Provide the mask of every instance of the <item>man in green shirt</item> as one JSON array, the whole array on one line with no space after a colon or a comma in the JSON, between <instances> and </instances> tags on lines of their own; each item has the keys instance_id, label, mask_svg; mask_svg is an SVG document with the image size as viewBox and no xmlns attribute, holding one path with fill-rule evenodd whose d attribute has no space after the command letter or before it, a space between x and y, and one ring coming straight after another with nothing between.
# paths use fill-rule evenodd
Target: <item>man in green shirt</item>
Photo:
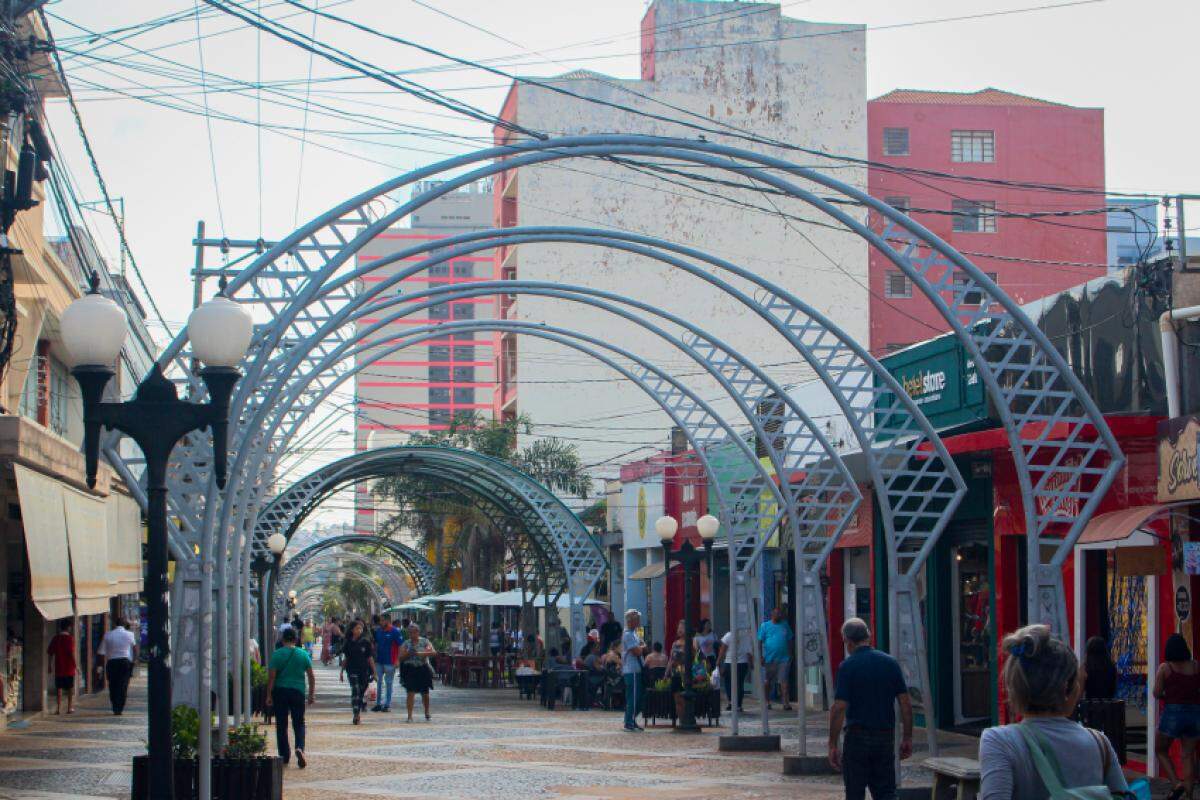
<instances>
[{"instance_id":1,"label":"man in green shirt","mask_svg":"<svg viewBox=\"0 0 1200 800\"><path fill-rule=\"evenodd\" d=\"M278 753L285 765L289 763L291 750L288 738L288 717L292 718L297 766L302 769L307 765L304 754L305 732L305 685L307 677L307 701L311 706L315 701L315 677L311 659L305 650L296 646L297 638L295 630L288 628L283 633L282 644L272 655L269 661L269 677L267 691L267 705L273 705L276 725Z\"/></svg>"}]
</instances>

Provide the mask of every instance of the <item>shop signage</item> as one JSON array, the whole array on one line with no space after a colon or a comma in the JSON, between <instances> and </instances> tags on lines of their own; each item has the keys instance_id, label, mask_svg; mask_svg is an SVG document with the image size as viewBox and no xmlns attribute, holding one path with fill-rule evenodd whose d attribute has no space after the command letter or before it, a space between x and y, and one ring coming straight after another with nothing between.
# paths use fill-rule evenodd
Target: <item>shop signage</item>
<instances>
[{"instance_id":1,"label":"shop signage","mask_svg":"<svg viewBox=\"0 0 1200 800\"><path fill-rule=\"evenodd\" d=\"M1190 575L1200 575L1200 542L1185 542L1183 545L1183 553L1184 573Z\"/></svg>"},{"instance_id":2,"label":"shop signage","mask_svg":"<svg viewBox=\"0 0 1200 800\"><path fill-rule=\"evenodd\" d=\"M1157 497L1160 502L1167 502L1200 499L1200 471L1197 466L1198 440L1200 433L1200 417L1194 415L1162 421L1158 425L1159 475Z\"/></svg>"},{"instance_id":3,"label":"shop signage","mask_svg":"<svg viewBox=\"0 0 1200 800\"><path fill-rule=\"evenodd\" d=\"M974 364L955 336L943 336L904 350L882 359L882 364L892 373L908 395L920 406L935 428L944 429L983 419L987 416L986 394Z\"/></svg>"},{"instance_id":4,"label":"shop signage","mask_svg":"<svg viewBox=\"0 0 1200 800\"><path fill-rule=\"evenodd\" d=\"M661 547L661 543L654 528L655 521L663 515L663 485L661 475L647 479L623 482L620 496L621 508L620 515L624 550L631 550Z\"/></svg>"},{"instance_id":5,"label":"shop signage","mask_svg":"<svg viewBox=\"0 0 1200 800\"><path fill-rule=\"evenodd\" d=\"M1175 607L1176 615L1179 621L1186 621L1190 614L1190 607L1191 603L1189 593L1186 587L1180 586L1176 591Z\"/></svg>"},{"instance_id":6,"label":"shop signage","mask_svg":"<svg viewBox=\"0 0 1200 800\"><path fill-rule=\"evenodd\" d=\"M1144 546L1119 547L1115 549L1116 572L1119 577L1133 577L1151 575L1159 575L1165 571L1166 563L1163 548L1156 545Z\"/></svg>"}]
</instances>

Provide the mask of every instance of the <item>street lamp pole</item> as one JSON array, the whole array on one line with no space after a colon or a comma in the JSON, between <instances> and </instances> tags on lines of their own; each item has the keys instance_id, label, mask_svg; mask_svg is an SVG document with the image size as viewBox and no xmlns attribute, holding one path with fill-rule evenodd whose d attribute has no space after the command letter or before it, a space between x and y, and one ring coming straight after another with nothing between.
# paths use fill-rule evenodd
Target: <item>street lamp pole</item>
<instances>
[{"instance_id":1,"label":"street lamp pole","mask_svg":"<svg viewBox=\"0 0 1200 800\"><path fill-rule=\"evenodd\" d=\"M270 578L264 575L260 580L263 608L261 612L263 632L263 639L262 651L265 662L268 652L267 648L273 640L273 623L272 615L274 603L274 593L279 590L280 567L283 553L286 549L287 539L283 534L275 532L267 540L267 546L272 555L269 568Z\"/></svg>"},{"instance_id":2,"label":"street lamp pole","mask_svg":"<svg viewBox=\"0 0 1200 800\"><path fill-rule=\"evenodd\" d=\"M684 627L684 672L681 680L683 704L681 715L674 730L680 733L698 733L702 728L696 723L694 681L692 667L695 656L693 643L695 624L692 618L692 602L694 577L698 577L701 564L707 564L711 568L711 545L719 527L719 521L711 515L705 515L697 521L697 528L700 534L703 547L698 549L689 541L684 541L677 551L671 548L679 524L673 517L665 516L655 521L655 529L661 540L664 552L664 574L669 573L672 562L681 564L684 575L683 611Z\"/></svg>"},{"instance_id":3,"label":"street lamp pole","mask_svg":"<svg viewBox=\"0 0 1200 800\"><path fill-rule=\"evenodd\" d=\"M236 369L249 344L253 326L247 312L221 295L194 310L187 325L196 357L208 364L200 373L211 399L206 404L179 400L175 387L156 363L128 402L109 402L102 399L123 346L127 325L125 314L117 304L99 293L99 274L92 272L90 292L66 308L61 319L63 342L75 365L72 372L80 387L83 403L85 461L87 485L94 489L98 467L101 429L116 429L132 438L142 450L146 463L147 519L148 536L145 592L148 614L148 796L153 800L173 799L173 768L171 746L171 676L169 668L167 478L168 461L176 444L190 432L210 427L214 444L213 471L218 486L223 488L226 480L229 399L240 372Z\"/></svg>"}]
</instances>

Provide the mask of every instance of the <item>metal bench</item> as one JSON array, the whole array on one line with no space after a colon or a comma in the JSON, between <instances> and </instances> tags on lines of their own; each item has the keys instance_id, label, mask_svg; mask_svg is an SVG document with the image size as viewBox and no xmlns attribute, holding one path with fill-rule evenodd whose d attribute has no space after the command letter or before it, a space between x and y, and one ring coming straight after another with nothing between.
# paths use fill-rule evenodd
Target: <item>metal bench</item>
<instances>
[{"instance_id":1,"label":"metal bench","mask_svg":"<svg viewBox=\"0 0 1200 800\"><path fill-rule=\"evenodd\" d=\"M977 760L958 757L936 757L927 759L923 765L934 773L934 778L931 796L933 800L976 800L980 790L980 765Z\"/></svg>"}]
</instances>

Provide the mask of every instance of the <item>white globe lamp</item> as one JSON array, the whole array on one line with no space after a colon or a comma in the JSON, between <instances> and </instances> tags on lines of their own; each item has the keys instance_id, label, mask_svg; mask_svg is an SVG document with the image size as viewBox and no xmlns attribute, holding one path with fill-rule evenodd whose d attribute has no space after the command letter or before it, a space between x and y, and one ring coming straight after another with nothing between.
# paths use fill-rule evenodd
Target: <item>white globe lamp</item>
<instances>
[{"instance_id":1,"label":"white globe lamp","mask_svg":"<svg viewBox=\"0 0 1200 800\"><path fill-rule=\"evenodd\" d=\"M187 331L193 356L209 367L232 368L239 364L247 351L253 335L253 321L249 313L239 304L219 294L192 311L188 318Z\"/></svg>"},{"instance_id":2,"label":"white globe lamp","mask_svg":"<svg viewBox=\"0 0 1200 800\"><path fill-rule=\"evenodd\" d=\"M702 516L697 520L696 525L699 534L702 540L706 542L710 542L714 540L720 528L720 522L714 515L707 514Z\"/></svg>"},{"instance_id":3,"label":"white globe lamp","mask_svg":"<svg viewBox=\"0 0 1200 800\"><path fill-rule=\"evenodd\" d=\"M267 542L268 549L276 556L282 555L287 546L287 539L283 534L277 532L268 537Z\"/></svg>"},{"instance_id":4,"label":"white globe lamp","mask_svg":"<svg viewBox=\"0 0 1200 800\"><path fill-rule=\"evenodd\" d=\"M664 515L656 520L654 526L657 534L662 542L666 543L673 540L678 529L678 522L672 517Z\"/></svg>"},{"instance_id":5,"label":"white globe lamp","mask_svg":"<svg viewBox=\"0 0 1200 800\"><path fill-rule=\"evenodd\" d=\"M119 358L127 332L127 319L125 313L117 303L99 293L97 273L93 273L91 291L73 302L65 309L59 321L62 339L71 367L102 367L111 371Z\"/></svg>"}]
</instances>

